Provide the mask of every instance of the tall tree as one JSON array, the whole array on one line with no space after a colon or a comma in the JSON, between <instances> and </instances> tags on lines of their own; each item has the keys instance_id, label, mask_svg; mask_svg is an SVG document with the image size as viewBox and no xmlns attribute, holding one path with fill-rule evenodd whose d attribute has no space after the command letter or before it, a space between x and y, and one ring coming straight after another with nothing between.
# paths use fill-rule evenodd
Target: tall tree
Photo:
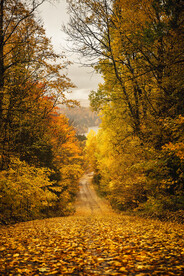
<instances>
[{"instance_id":1,"label":"tall tree","mask_svg":"<svg viewBox=\"0 0 184 276\"><path fill-rule=\"evenodd\" d=\"M3 68L1 74L1 80L0 121L1 161L1 165L6 165L6 159L9 159L10 152L15 150L15 145L10 146L10 141L14 141L12 134L14 131L17 137L22 137L23 129L23 117L31 117L35 112L39 113L40 119L44 119L58 101L67 103L65 92L68 88L72 87L70 80L62 73L67 64L62 56L54 53L49 39L45 37L45 32L40 21L36 19L34 12L44 1L31 1L26 3L22 1L14 0L16 1L1 1L2 24L2 42L1 67ZM38 104L45 94L52 96L52 106L45 105L45 108L39 109ZM62 65L58 63L62 60ZM32 116L33 121L36 116Z\"/></svg>"},{"instance_id":2,"label":"tall tree","mask_svg":"<svg viewBox=\"0 0 184 276\"><path fill-rule=\"evenodd\" d=\"M25 2L18 0L8 1L10 0L1 0L0 3L0 120L2 120L3 107L4 85L6 71L12 66L16 64L14 63L9 62L7 65L5 59L9 58L8 54L11 54L14 49L14 45L10 46L12 39L12 38L17 31L20 27L21 24L29 18L33 18L33 15L36 10L45 0L35 1L27 1L27 8L29 5L29 9L25 9ZM4 50L8 44L9 45L8 50Z\"/></svg>"},{"instance_id":3,"label":"tall tree","mask_svg":"<svg viewBox=\"0 0 184 276\"><path fill-rule=\"evenodd\" d=\"M97 1L93 0L87 1L83 0L81 1L68 1L71 18L69 25L66 31L74 42L74 48L85 57L87 57L89 62L93 65L97 65L97 69L103 74L105 82L109 88L107 100L118 100L119 97L123 97L126 104L130 122L134 129L135 133L143 139L149 139L148 134L141 130L143 125L148 122L147 118L151 116L150 120L155 122L155 126L159 124L162 132L159 117L165 118L169 111L170 116L182 113L183 101L181 97L183 88L183 80L181 76L183 75L183 37L182 39L183 20L182 1L139 1L135 0L129 1L124 0L120 1L109 1L105 0ZM160 141L157 146L161 146L165 141L160 133Z\"/></svg>"},{"instance_id":4,"label":"tall tree","mask_svg":"<svg viewBox=\"0 0 184 276\"><path fill-rule=\"evenodd\" d=\"M147 207L153 210L162 211L168 208L175 210L184 206L183 198L183 116L184 109L183 90L184 86L183 77L184 72L183 23L183 1L179 0L168 1L144 0L118 0L114 1L108 0L80 0L76 2L69 0L69 7L71 18L69 25L66 31L74 42L74 47L103 75L104 83L100 85L97 92L92 92L90 96L91 102L94 108L101 108L103 117L102 130L96 140L97 151L92 155L91 159L95 158L96 166L99 176L101 186L105 186L121 204L127 207L129 205L136 206L132 200L147 200ZM134 194L135 182L137 188L140 187L141 196ZM112 190L107 186L112 183ZM128 201L124 204L126 194Z\"/></svg>"}]
</instances>

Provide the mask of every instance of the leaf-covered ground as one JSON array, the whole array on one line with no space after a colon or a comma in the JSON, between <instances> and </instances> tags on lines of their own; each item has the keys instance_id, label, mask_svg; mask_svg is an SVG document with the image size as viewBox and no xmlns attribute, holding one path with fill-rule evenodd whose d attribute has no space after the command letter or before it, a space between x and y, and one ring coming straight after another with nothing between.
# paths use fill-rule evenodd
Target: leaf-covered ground
<instances>
[{"instance_id":1,"label":"leaf-covered ground","mask_svg":"<svg viewBox=\"0 0 184 276\"><path fill-rule=\"evenodd\" d=\"M141 275L184 275L184 225L168 223L145 219L132 216L118 215L114 213L97 198L93 191L87 185L86 179L83 179L77 207L77 211L74 216L33 221L0 228L0 275ZM91 206L88 202L88 195L90 198Z\"/></svg>"}]
</instances>

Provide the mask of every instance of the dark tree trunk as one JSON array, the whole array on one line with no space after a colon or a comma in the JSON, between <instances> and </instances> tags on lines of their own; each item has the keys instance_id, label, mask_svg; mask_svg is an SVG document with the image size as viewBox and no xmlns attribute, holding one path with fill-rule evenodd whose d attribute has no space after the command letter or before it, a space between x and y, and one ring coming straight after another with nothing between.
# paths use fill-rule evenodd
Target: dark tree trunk
<instances>
[{"instance_id":1,"label":"dark tree trunk","mask_svg":"<svg viewBox=\"0 0 184 276\"><path fill-rule=\"evenodd\" d=\"M3 97L4 79L4 60L3 53L4 39L3 24L4 6L4 0L1 0L0 3L0 123L2 126L2 121Z\"/></svg>"}]
</instances>

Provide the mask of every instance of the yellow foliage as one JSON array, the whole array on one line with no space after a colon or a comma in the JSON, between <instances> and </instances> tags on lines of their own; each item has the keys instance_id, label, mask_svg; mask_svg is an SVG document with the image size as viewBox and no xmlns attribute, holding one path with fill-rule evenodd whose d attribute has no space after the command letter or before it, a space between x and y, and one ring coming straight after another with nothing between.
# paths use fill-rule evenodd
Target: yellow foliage
<instances>
[{"instance_id":1,"label":"yellow foliage","mask_svg":"<svg viewBox=\"0 0 184 276\"><path fill-rule=\"evenodd\" d=\"M184 160L184 142L179 142L175 143L169 142L169 143L163 146L163 148L165 151L169 151L171 155L173 153L182 160Z\"/></svg>"},{"instance_id":2,"label":"yellow foliage","mask_svg":"<svg viewBox=\"0 0 184 276\"><path fill-rule=\"evenodd\" d=\"M19 160L14 158L11 162L9 170L0 172L0 193L1 197L0 202L1 220L8 220L12 218L22 220L39 217L41 213L40 213L46 206L50 206L53 202L57 200L57 196L53 193L49 191L47 187L53 184L48 177L51 173L48 169L42 168L38 168L29 165Z\"/></svg>"}]
</instances>

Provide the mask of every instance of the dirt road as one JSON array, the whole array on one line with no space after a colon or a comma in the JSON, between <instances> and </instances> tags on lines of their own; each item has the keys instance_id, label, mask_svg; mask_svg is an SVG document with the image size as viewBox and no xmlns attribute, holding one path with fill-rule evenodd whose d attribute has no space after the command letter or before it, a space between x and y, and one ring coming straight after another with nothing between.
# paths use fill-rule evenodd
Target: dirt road
<instances>
[{"instance_id":1,"label":"dirt road","mask_svg":"<svg viewBox=\"0 0 184 276\"><path fill-rule=\"evenodd\" d=\"M103 213L111 211L111 208L105 200L100 198L96 193L91 183L92 181L93 173L88 173L83 176L80 181L80 190L77 198L76 205L76 215L82 214L99 213Z\"/></svg>"},{"instance_id":2,"label":"dirt road","mask_svg":"<svg viewBox=\"0 0 184 276\"><path fill-rule=\"evenodd\" d=\"M107 203L97 196L91 184L92 174L88 174L83 176L80 182L80 190L76 204L76 212L73 216L52 218L32 221L1 227L0 232L0 275L3 276L40 276L49 276L53 275L62 276L101 276L106 275L110 276L114 275L119 276L123 275L130 276L162 276L184 275L184 225L180 225L175 223L164 222L132 216L113 213Z\"/></svg>"}]
</instances>

